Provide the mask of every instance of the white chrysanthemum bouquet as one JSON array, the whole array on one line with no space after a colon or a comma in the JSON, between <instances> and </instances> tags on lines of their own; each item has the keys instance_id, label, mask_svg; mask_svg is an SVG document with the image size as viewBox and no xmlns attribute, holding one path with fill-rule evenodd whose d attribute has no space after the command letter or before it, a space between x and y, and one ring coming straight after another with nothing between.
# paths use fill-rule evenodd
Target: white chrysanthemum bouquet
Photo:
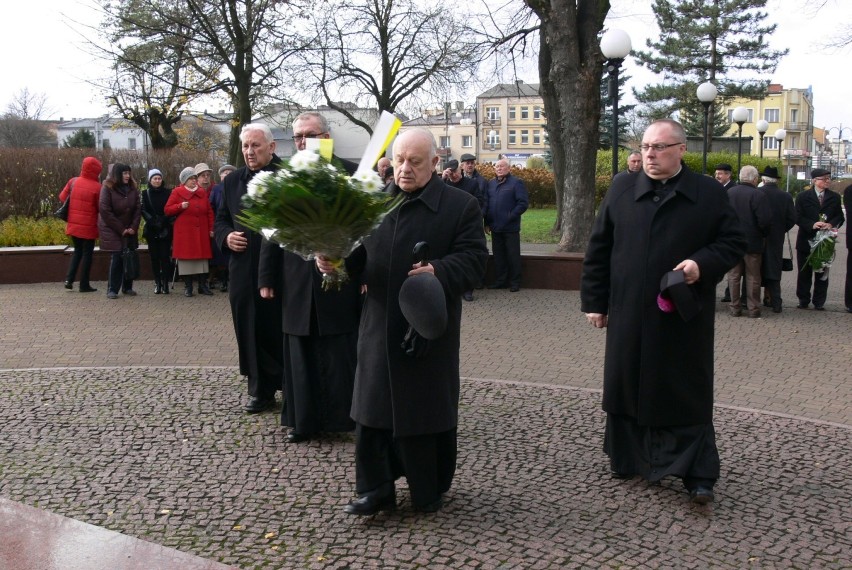
<instances>
[{"instance_id":1,"label":"white chrysanthemum bouquet","mask_svg":"<svg viewBox=\"0 0 852 570\"><path fill-rule=\"evenodd\" d=\"M360 171L351 177L320 156L316 150L305 150L296 153L276 171L260 171L249 182L247 194L243 198L244 210L237 216L247 227L264 234L285 249L308 259L321 255L334 261L338 267L337 272L323 276L323 288L327 290L333 287L339 288L349 279L343 268L343 261L400 201L383 192L383 184L377 173L371 170Z\"/></svg>"}]
</instances>

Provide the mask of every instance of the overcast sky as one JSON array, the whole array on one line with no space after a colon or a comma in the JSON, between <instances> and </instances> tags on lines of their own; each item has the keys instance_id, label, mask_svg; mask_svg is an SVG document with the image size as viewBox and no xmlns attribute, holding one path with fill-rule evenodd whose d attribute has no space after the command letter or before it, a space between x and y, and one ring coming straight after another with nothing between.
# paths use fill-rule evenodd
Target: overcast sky
<instances>
[{"instance_id":1,"label":"overcast sky","mask_svg":"<svg viewBox=\"0 0 852 570\"><path fill-rule=\"evenodd\" d=\"M0 37L3 81L0 85L0 110L4 110L16 92L26 86L31 92L47 94L50 118L92 117L107 112L102 95L90 83L105 75L107 64L87 53L84 38L96 33L89 27L78 25L74 21L96 27L101 19L91 0L33 0L29 2L4 2L4 30ZM790 52L781 62L771 80L786 87L813 88L815 111L814 126L836 128L831 135L836 136L837 127L843 125L845 138L852 138L852 82L850 70L852 48L838 49L831 44L832 36L852 20L852 0L768 0L769 21L779 24L770 44L773 49L789 48ZM632 36L634 49L644 49L645 40L656 29L649 0L613 0L608 25L626 30ZM628 61L624 71L633 77L629 86L641 87L657 80L654 75ZM824 5L817 13L802 7L823 1ZM536 77L523 77L528 83L537 81Z\"/></svg>"}]
</instances>

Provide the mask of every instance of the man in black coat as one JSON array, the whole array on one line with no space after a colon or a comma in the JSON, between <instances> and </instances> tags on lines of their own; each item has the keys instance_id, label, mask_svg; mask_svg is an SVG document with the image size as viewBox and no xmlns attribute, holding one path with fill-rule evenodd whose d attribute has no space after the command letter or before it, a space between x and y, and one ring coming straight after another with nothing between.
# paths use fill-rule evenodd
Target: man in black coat
<instances>
[{"instance_id":1,"label":"man in black coat","mask_svg":"<svg viewBox=\"0 0 852 570\"><path fill-rule=\"evenodd\" d=\"M393 147L394 182L389 192L404 195L404 201L389 214L346 263L351 275L359 274L367 289L359 333L358 360L351 417L356 421L356 498L345 507L347 513L361 516L395 508L395 479L406 476L414 509L423 512L434 512L442 506L442 495L450 488L456 468L458 409L460 387L459 352L463 292L472 288L481 274L488 256L479 206L471 195L445 185L434 171L439 159L433 136L424 129L411 129L398 136ZM430 341L425 355L410 355L402 345L409 325L398 302L400 290L409 276L432 273L444 291L448 323L444 334ZM427 262L413 262L412 249L420 242L428 242L429 254ZM322 272L333 272L333 265L320 258L316 263Z\"/></svg>"},{"instance_id":2,"label":"man in black coat","mask_svg":"<svg viewBox=\"0 0 852 570\"><path fill-rule=\"evenodd\" d=\"M813 189L800 192L796 198L795 205L799 229L796 244L798 272L796 293L798 300L798 308L806 310L812 300L815 310L823 310L827 297L829 271L815 273L806 261L811 251L809 241L815 237L818 230L841 227L845 219L842 210L840 196L830 190L831 176L828 170L818 168L811 171ZM813 296L811 296L811 287L813 283Z\"/></svg>"},{"instance_id":3,"label":"man in black coat","mask_svg":"<svg viewBox=\"0 0 852 570\"><path fill-rule=\"evenodd\" d=\"M281 308L279 299L264 300L260 295L258 284L258 269L262 236L246 228L236 217L243 209L241 198L246 194L249 181L260 171L274 171L282 161L274 154L275 144L270 128L261 124L248 124L243 127L240 137L246 165L224 179L224 198L215 218L214 239L221 250L230 252L229 271L229 297L239 353L240 373L247 377L249 400L245 408L248 413L257 413L275 406L274 394L282 385L282 353Z\"/></svg>"},{"instance_id":4,"label":"man in black coat","mask_svg":"<svg viewBox=\"0 0 852 570\"><path fill-rule=\"evenodd\" d=\"M731 296L730 315L737 317L742 314L740 294L743 278L745 282L747 312L749 317L758 319L761 315L761 301L760 297L761 281L761 265L766 236L768 235L771 222L771 209L763 193L757 189L758 171L754 166L746 165L741 170L739 177L740 183L728 190L729 201L737 214L741 228L746 238L747 246L745 255L727 274L729 291Z\"/></svg>"},{"instance_id":5,"label":"man in black coat","mask_svg":"<svg viewBox=\"0 0 852 570\"><path fill-rule=\"evenodd\" d=\"M445 169L442 174L442 180L448 185L462 190L470 194L475 197L481 209L485 208L486 199L484 185L486 188L488 184L482 185L478 183L477 178L464 176L459 167L459 162L454 159L448 162ZM473 301L473 290L463 292L463 299L466 301ZM484 181L480 175L478 179ZM470 157L470 155L462 155Z\"/></svg>"},{"instance_id":6,"label":"man in black coat","mask_svg":"<svg viewBox=\"0 0 852 570\"><path fill-rule=\"evenodd\" d=\"M789 243L787 233L795 224L795 209L792 197L777 186L779 175L776 167L767 166L761 174L763 184L759 189L764 195L770 207L771 213L771 222L762 259L761 276L773 313L781 313L783 300L781 293L782 263L785 241Z\"/></svg>"},{"instance_id":7,"label":"man in black coat","mask_svg":"<svg viewBox=\"0 0 852 570\"><path fill-rule=\"evenodd\" d=\"M350 417L353 387L357 360L356 352L361 303L358 280L350 280L340 289L322 290L322 278L313 261L307 261L269 241L264 241L261 250L259 277L260 295L265 299L280 298L283 306L284 360L283 384L286 404L281 413L281 425L290 427L287 438L290 443L304 442L320 432L341 432L353 430L355 426ZM330 135L327 120L319 113L307 112L298 115L293 124L294 141L299 152L305 150L308 139L329 139ZM352 176L358 165L333 156L333 162Z\"/></svg>"},{"instance_id":8,"label":"man in black coat","mask_svg":"<svg viewBox=\"0 0 852 570\"><path fill-rule=\"evenodd\" d=\"M703 504L714 500L713 488L720 468L713 425L714 301L716 283L744 255L746 244L736 215L718 182L690 171L680 160L686 150L686 136L681 124L666 118L650 124L642 139L643 172L617 176L605 197L595 222L584 261L581 285L581 309L595 328L607 328L603 404L607 417L604 448L614 477L640 476L655 482L668 475L681 477L693 501ZM662 278L672 271L682 271L685 294L700 311L687 318L660 300Z\"/></svg>"},{"instance_id":9,"label":"man in black coat","mask_svg":"<svg viewBox=\"0 0 852 570\"><path fill-rule=\"evenodd\" d=\"M845 284L844 302L847 312L852 313L852 232L847 226L846 234L847 260ZM848 215L852 206L852 184L844 190L843 198L847 214Z\"/></svg>"}]
</instances>

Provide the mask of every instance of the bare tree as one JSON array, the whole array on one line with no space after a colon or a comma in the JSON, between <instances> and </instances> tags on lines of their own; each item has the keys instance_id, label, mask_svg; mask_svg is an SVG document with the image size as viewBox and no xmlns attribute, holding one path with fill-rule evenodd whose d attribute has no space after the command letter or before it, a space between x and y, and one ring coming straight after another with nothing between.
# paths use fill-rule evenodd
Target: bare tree
<instances>
[{"instance_id":1,"label":"bare tree","mask_svg":"<svg viewBox=\"0 0 852 570\"><path fill-rule=\"evenodd\" d=\"M298 85L300 92L317 93L325 104L341 113L371 134L373 127L349 106L341 103L341 99L356 102L358 106L393 112L413 97L424 96L433 100L443 100L459 81L463 67L465 76L474 71L483 51L479 34L467 24L465 16L455 8L448 10L445 6L410 0L346 0L342 2L330 2L310 12L309 23L301 42L309 47L294 54L299 63L295 67L304 72Z\"/></svg>"},{"instance_id":2,"label":"bare tree","mask_svg":"<svg viewBox=\"0 0 852 570\"><path fill-rule=\"evenodd\" d=\"M0 145L10 147L25 148L57 146L55 133L51 131L42 119L49 112L46 95L39 93L32 93L25 87L14 94L12 99L7 106L6 112L0 118Z\"/></svg>"}]
</instances>

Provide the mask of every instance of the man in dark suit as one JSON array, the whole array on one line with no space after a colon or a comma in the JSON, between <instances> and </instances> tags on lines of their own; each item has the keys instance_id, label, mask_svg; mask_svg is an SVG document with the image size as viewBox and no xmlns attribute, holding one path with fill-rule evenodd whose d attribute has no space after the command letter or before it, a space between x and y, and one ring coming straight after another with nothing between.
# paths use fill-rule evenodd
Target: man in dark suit
<instances>
[{"instance_id":1,"label":"man in dark suit","mask_svg":"<svg viewBox=\"0 0 852 570\"><path fill-rule=\"evenodd\" d=\"M798 274L796 294L798 298L798 308L806 310L812 300L815 310L823 310L827 295L829 271L815 273L806 261L812 251L809 241L815 237L818 230L840 227L845 219L842 210L840 196L830 190L831 176L828 170L818 168L811 171L813 189L805 190L798 194L795 203L799 229L796 244ZM813 283L813 296L811 296L811 287Z\"/></svg>"},{"instance_id":2,"label":"man in dark suit","mask_svg":"<svg viewBox=\"0 0 852 570\"><path fill-rule=\"evenodd\" d=\"M287 439L291 444L306 441L320 432L341 432L354 430L355 425L350 416L357 357L356 352L361 301L358 280L350 280L339 290L322 290L322 276L316 269L313 261L306 261L298 255L284 250L273 242L263 241L259 266L259 282L261 298L268 299L280 298L282 303L283 347L284 360L283 387L286 404L281 413L281 425L289 427ZM293 138L298 152L306 149L308 139L326 139L331 137L326 119L319 113L308 112L298 115L293 124ZM335 157L331 160L352 176L358 167L355 163Z\"/></svg>"},{"instance_id":3,"label":"man in dark suit","mask_svg":"<svg viewBox=\"0 0 852 570\"><path fill-rule=\"evenodd\" d=\"M615 177L596 218L584 260L581 287L581 308L592 327L607 328L603 389L603 408L607 415L604 445L614 478L642 477L653 483L667 476L681 477L692 501L703 505L714 500L713 487L719 476L720 466L713 424L714 297L717 283L744 254L746 244L735 212L718 182L689 170L681 160L686 150L686 135L680 123L666 118L650 124L642 139L643 172ZM661 279L671 271L683 271L681 284L697 313L685 315L660 307Z\"/></svg>"},{"instance_id":4,"label":"man in dark suit","mask_svg":"<svg viewBox=\"0 0 852 570\"><path fill-rule=\"evenodd\" d=\"M852 232L847 226L846 235L847 258L845 286L844 301L847 312L852 313ZM849 185L844 191L843 198L847 216L852 208L852 185Z\"/></svg>"},{"instance_id":5,"label":"man in dark suit","mask_svg":"<svg viewBox=\"0 0 852 570\"><path fill-rule=\"evenodd\" d=\"M782 313L782 297L781 292L782 262L785 243L788 239L787 233L795 224L795 209L792 197L786 192L780 189L777 184L779 175L776 167L767 166L761 174L763 184L758 190L764 194L772 212L770 228L763 255L761 269L761 276L773 313Z\"/></svg>"},{"instance_id":6,"label":"man in dark suit","mask_svg":"<svg viewBox=\"0 0 852 570\"><path fill-rule=\"evenodd\" d=\"M763 194L756 187L759 172L754 166L745 165L739 174L740 183L728 190L729 200L739 219L741 228L746 238L747 246L745 256L727 273L729 290L731 295L730 314L738 318L743 312L740 304L741 280L745 281L747 311L750 318L759 318L761 314L760 304L761 272L761 265L766 236L769 231L771 220L771 210Z\"/></svg>"},{"instance_id":7,"label":"man in dark suit","mask_svg":"<svg viewBox=\"0 0 852 570\"><path fill-rule=\"evenodd\" d=\"M726 191L735 185L734 181L732 179L732 165L725 163L721 163L716 166L714 177L722 186Z\"/></svg>"},{"instance_id":8,"label":"man in dark suit","mask_svg":"<svg viewBox=\"0 0 852 570\"><path fill-rule=\"evenodd\" d=\"M241 197L246 194L249 181L260 171L275 171L282 162L274 153L275 144L271 130L264 124L248 124L243 127L240 137L246 165L224 179L224 198L216 214L214 229L214 240L221 250L230 252L229 271L229 297L239 353L240 373L247 377L249 400L245 407L247 413L257 413L272 408L275 402L274 395L282 386L282 362L281 313L280 299L266 300L261 298L258 285L258 268L262 236L243 226L236 217L243 208Z\"/></svg>"}]
</instances>

